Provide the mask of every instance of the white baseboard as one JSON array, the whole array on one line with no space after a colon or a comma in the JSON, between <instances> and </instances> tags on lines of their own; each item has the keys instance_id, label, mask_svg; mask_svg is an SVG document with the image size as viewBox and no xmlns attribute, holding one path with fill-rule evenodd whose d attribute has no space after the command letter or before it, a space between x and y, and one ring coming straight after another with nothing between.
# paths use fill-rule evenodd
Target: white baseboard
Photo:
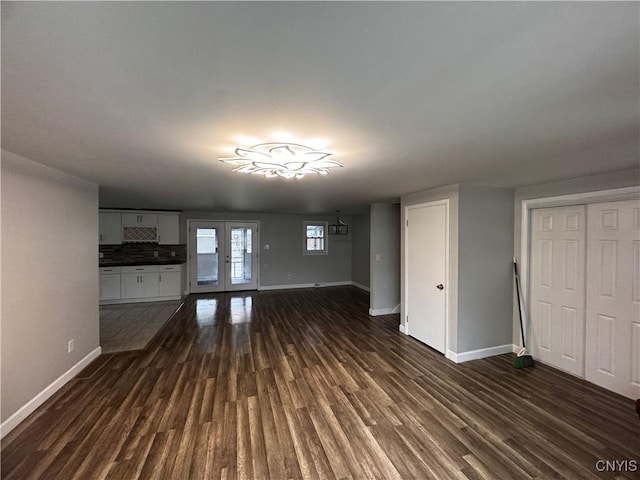
<instances>
[{"instance_id":1,"label":"white baseboard","mask_svg":"<svg viewBox=\"0 0 640 480\"><path fill-rule=\"evenodd\" d=\"M408 330L406 326L406 324L402 324L402 322L399 326L399 331L404 334L407 335L408 335Z\"/></svg>"},{"instance_id":2,"label":"white baseboard","mask_svg":"<svg viewBox=\"0 0 640 480\"><path fill-rule=\"evenodd\" d=\"M370 287L365 286L356 282L351 282L351 285L358 288L363 290L367 292L370 292Z\"/></svg>"},{"instance_id":3,"label":"white baseboard","mask_svg":"<svg viewBox=\"0 0 640 480\"><path fill-rule=\"evenodd\" d=\"M369 311L369 315L372 316L386 315L396 313L393 308L375 309L371 309L370 307Z\"/></svg>"},{"instance_id":4,"label":"white baseboard","mask_svg":"<svg viewBox=\"0 0 640 480\"><path fill-rule=\"evenodd\" d=\"M510 344L507 344L498 346L481 349L458 353L448 350L446 357L456 363L462 363L468 361L490 357L507 353L512 353L514 350L514 345Z\"/></svg>"},{"instance_id":5,"label":"white baseboard","mask_svg":"<svg viewBox=\"0 0 640 480\"><path fill-rule=\"evenodd\" d=\"M183 297L177 294L176 296L156 297L134 298L122 299L106 300L102 300L98 303L101 305L130 304L128 303L145 303L163 301L179 300Z\"/></svg>"},{"instance_id":6,"label":"white baseboard","mask_svg":"<svg viewBox=\"0 0 640 480\"><path fill-rule=\"evenodd\" d=\"M392 313L400 313L401 309L401 303L399 303L392 309Z\"/></svg>"},{"instance_id":7,"label":"white baseboard","mask_svg":"<svg viewBox=\"0 0 640 480\"><path fill-rule=\"evenodd\" d=\"M296 284L274 285L264 285L259 287L258 290L275 290L294 289L315 288L319 288L337 286L348 286L352 285L352 281L340 281L336 282L326 282L310 283Z\"/></svg>"},{"instance_id":8,"label":"white baseboard","mask_svg":"<svg viewBox=\"0 0 640 480\"><path fill-rule=\"evenodd\" d=\"M101 347L97 347L48 386L18 410L0 425L0 438L2 438L11 431L68 382L94 360L101 355Z\"/></svg>"}]
</instances>

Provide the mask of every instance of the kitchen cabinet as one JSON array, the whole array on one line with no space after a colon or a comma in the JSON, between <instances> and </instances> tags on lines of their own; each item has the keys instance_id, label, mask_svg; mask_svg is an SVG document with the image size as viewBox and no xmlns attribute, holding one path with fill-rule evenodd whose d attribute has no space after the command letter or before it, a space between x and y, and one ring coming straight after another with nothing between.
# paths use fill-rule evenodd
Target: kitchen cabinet
<instances>
[{"instance_id":1,"label":"kitchen cabinet","mask_svg":"<svg viewBox=\"0 0 640 480\"><path fill-rule=\"evenodd\" d=\"M180 299L182 290L182 266L178 264L170 265L144 265L117 267L100 267L100 304L110 304L167 300Z\"/></svg>"},{"instance_id":2,"label":"kitchen cabinet","mask_svg":"<svg viewBox=\"0 0 640 480\"><path fill-rule=\"evenodd\" d=\"M158 227L158 215L149 213L122 213L122 227Z\"/></svg>"},{"instance_id":3,"label":"kitchen cabinet","mask_svg":"<svg viewBox=\"0 0 640 480\"><path fill-rule=\"evenodd\" d=\"M133 266L131 267L122 267L121 284L121 299L133 299L158 297L158 266Z\"/></svg>"},{"instance_id":4,"label":"kitchen cabinet","mask_svg":"<svg viewBox=\"0 0 640 480\"><path fill-rule=\"evenodd\" d=\"M110 212L99 212L99 244L104 245L114 245L122 243L122 219L120 213Z\"/></svg>"},{"instance_id":5,"label":"kitchen cabinet","mask_svg":"<svg viewBox=\"0 0 640 480\"><path fill-rule=\"evenodd\" d=\"M107 300L116 300L121 298L121 278L120 267L106 267L99 269L100 301Z\"/></svg>"},{"instance_id":6,"label":"kitchen cabinet","mask_svg":"<svg viewBox=\"0 0 640 480\"><path fill-rule=\"evenodd\" d=\"M179 244L179 214L158 214L158 244L163 245L175 245Z\"/></svg>"},{"instance_id":7,"label":"kitchen cabinet","mask_svg":"<svg viewBox=\"0 0 640 480\"><path fill-rule=\"evenodd\" d=\"M158 284L158 297L167 297L180 296L181 292L181 265L166 265L159 267Z\"/></svg>"}]
</instances>

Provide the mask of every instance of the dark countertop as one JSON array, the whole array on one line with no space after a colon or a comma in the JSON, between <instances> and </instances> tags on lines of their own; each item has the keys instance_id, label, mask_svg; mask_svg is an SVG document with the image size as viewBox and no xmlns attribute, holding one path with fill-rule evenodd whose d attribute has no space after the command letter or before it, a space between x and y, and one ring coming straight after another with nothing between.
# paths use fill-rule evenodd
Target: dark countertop
<instances>
[{"instance_id":1,"label":"dark countertop","mask_svg":"<svg viewBox=\"0 0 640 480\"><path fill-rule=\"evenodd\" d=\"M152 265L179 265L187 262L178 260L164 260L154 261L151 260L147 261L117 261L105 263L101 262L99 264L99 268L106 267L114 267L129 266Z\"/></svg>"}]
</instances>

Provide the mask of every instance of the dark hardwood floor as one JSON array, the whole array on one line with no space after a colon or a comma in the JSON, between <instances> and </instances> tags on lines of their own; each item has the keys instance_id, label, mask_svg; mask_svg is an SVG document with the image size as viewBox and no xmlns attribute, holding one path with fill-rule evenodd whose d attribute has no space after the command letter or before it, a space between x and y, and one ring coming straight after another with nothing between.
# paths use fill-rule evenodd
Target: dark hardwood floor
<instances>
[{"instance_id":1,"label":"dark hardwood floor","mask_svg":"<svg viewBox=\"0 0 640 480\"><path fill-rule=\"evenodd\" d=\"M398 316L368 317L368 294L351 287L189 296L185 305L143 351L103 355L2 440L2 479L229 479L366 478L401 479L638 478L640 471L599 472L606 464L597 461L626 461L627 471L640 461L640 423L632 401L542 365L520 370L514 369L512 354L456 365L417 341L398 332Z\"/></svg>"}]
</instances>

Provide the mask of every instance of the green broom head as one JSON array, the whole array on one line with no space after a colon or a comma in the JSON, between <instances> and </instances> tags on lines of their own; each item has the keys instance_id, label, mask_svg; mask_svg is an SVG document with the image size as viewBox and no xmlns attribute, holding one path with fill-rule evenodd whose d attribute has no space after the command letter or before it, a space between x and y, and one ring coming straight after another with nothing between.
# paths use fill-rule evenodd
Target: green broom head
<instances>
[{"instance_id":1,"label":"green broom head","mask_svg":"<svg viewBox=\"0 0 640 480\"><path fill-rule=\"evenodd\" d=\"M522 348L518 354L514 362L514 366L519 369L521 368L525 368L534 366L534 361L531 355L527 355L526 349Z\"/></svg>"}]
</instances>

